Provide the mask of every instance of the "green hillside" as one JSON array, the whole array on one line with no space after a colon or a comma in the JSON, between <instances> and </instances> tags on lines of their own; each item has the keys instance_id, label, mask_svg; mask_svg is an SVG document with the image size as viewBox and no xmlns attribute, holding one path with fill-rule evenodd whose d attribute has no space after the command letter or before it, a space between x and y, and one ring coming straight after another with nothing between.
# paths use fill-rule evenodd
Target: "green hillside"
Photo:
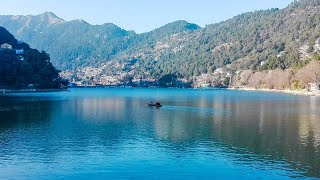
<instances>
[{"instance_id":1,"label":"green hillside","mask_svg":"<svg viewBox=\"0 0 320 180\"><path fill-rule=\"evenodd\" d=\"M98 26L91 25L82 20L66 21L59 18L52 13L46 13L36 16L0 16L0 24L8 29L21 40L30 42L33 47L45 50L52 54L52 63L64 71L63 75L86 84L116 84L131 80L157 81L164 76L170 75L182 82L190 82L203 81L200 77L208 76L210 85L229 86L226 76L234 76L236 72L247 70L254 72L291 69L296 71L308 65L310 61L319 59L320 25L320 0L302 0L294 2L284 9L273 9L244 13L226 21L210 25L203 28L185 21L178 21L168 24L153 31L141 34L124 30L113 24L106 24Z\"/></svg>"},{"instance_id":2,"label":"green hillside","mask_svg":"<svg viewBox=\"0 0 320 180\"><path fill-rule=\"evenodd\" d=\"M28 44L21 42L16 40L13 35L8 32L4 27L0 27L0 46L1 44L0 53L0 88L23 88L32 87L41 89L48 88L60 88L64 83L62 79L59 76L58 72L50 62L50 58L49 54L45 53L44 51L40 52L35 49L31 49Z\"/></svg>"}]
</instances>

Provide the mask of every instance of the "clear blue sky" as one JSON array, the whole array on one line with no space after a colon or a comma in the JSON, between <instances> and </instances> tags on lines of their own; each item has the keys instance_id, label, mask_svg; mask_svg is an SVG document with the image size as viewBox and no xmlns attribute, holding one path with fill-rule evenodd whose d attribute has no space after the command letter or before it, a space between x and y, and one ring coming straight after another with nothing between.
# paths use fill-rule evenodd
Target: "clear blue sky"
<instances>
[{"instance_id":1,"label":"clear blue sky","mask_svg":"<svg viewBox=\"0 0 320 180\"><path fill-rule=\"evenodd\" d=\"M134 30L139 33L149 31L168 23L178 20L185 20L203 26L225 20L241 13L250 11L273 8L283 8L294 0L156 0L158 1L150 0L31 0L27 2L24 0L2 0L0 7L0 15L33 15L42 13L46 11L52 11L58 16L66 20L79 19L83 19L92 24L114 23L119 26L127 30Z\"/></svg>"}]
</instances>

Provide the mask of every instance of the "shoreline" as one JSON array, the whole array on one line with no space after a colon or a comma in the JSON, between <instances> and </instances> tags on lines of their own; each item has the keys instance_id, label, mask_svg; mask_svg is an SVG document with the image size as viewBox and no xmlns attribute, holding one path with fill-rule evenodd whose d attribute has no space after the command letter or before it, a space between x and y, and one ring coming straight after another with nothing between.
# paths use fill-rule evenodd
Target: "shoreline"
<instances>
[{"instance_id":1,"label":"shoreline","mask_svg":"<svg viewBox=\"0 0 320 180\"><path fill-rule=\"evenodd\" d=\"M66 89L0 89L0 94L4 94L21 93L38 93L55 92L67 92L70 90Z\"/></svg>"},{"instance_id":2,"label":"shoreline","mask_svg":"<svg viewBox=\"0 0 320 180\"><path fill-rule=\"evenodd\" d=\"M266 89L259 89L247 87L241 87L239 88L207 88L204 90L223 90L242 91L247 91L266 92L271 92L288 94L292 95L307 96L313 96L320 97L320 92L310 92L306 90L297 91L289 90ZM68 89L0 89L0 94L4 94L23 93L40 93L59 92L70 92L70 90ZM72 87L75 88L116 88L114 87L87 87L81 86L83 87ZM178 89L198 89L203 90L202 88L175 88ZM129 88L127 87L117 87L120 88ZM138 88L136 87L130 87L133 88ZM167 89L171 89L169 88L164 88ZM153 89L155 88L150 88Z\"/></svg>"},{"instance_id":3,"label":"shoreline","mask_svg":"<svg viewBox=\"0 0 320 180\"><path fill-rule=\"evenodd\" d=\"M310 92L307 90L296 91L287 89L288 90L269 89L259 89L247 87L231 88L213 88L215 87L207 88L197 88L189 87L191 88L172 87L124 87L116 86L118 87L101 86L97 87L93 86L84 87L86 86L79 86L77 87L72 87L75 88L122 88L126 89L135 88L158 89L187 89L206 90L223 90L242 91L247 91L266 92L270 92L287 94L291 95L302 96L313 96L320 97L320 91L318 92Z\"/></svg>"},{"instance_id":4,"label":"shoreline","mask_svg":"<svg viewBox=\"0 0 320 180\"><path fill-rule=\"evenodd\" d=\"M292 95L307 96L315 96L320 97L320 92L316 93L318 92L310 92L306 90L297 91L291 90L285 90L269 89L260 89L245 87L241 87L243 88L226 88L229 90L234 90L247 91L251 91L266 92L270 92L283 93Z\"/></svg>"}]
</instances>

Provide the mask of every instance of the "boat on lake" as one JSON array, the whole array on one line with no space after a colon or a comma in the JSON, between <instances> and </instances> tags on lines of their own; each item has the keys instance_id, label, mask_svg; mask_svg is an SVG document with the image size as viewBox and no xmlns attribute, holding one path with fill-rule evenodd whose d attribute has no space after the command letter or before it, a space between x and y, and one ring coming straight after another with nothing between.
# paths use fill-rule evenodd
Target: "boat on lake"
<instances>
[{"instance_id":1,"label":"boat on lake","mask_svg":"<svg viewBox=\"0 0 320 180\"><path fill-rule=\"evenodd\" d=\"M150 102L152 103L148 103L148 106L151 107L162 107L161 103L159 102L154 103Z\"/></svg>"}]
</instances>

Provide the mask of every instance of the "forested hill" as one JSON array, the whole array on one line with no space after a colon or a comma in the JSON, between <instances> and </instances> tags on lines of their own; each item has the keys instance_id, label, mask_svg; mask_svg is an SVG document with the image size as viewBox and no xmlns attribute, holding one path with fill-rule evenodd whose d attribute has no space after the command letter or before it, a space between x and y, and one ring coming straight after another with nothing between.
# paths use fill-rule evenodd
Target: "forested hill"
<instances>
[{"instance_id":1,"label":"forested hill","mask_svg":"<svg viewBox=\"0 0 320 180\"><path fill-rule=\"evenodd\" d=\"M98 62L111 60L117 54L131 47L134 47L142 41L146 44L153 43L159 39L187 30L191 30L199 28L197 25L190 24L184 21L179 21L167 25L149 33L141 34L139 35L132 31L126 31L113 24L91 25L82 20L64 21L51 12L47 12L36 16L0 16L0 25L4 26L18 38L30 43L34 47L47 51L52 55L52 62L59 68L64 69L70 69L75 66L90 65Z\"/></svg>"},{"instance_id":2,"label":"forested hill","mask_svg":"<svg viewBox=\"0 0 320 180\"><path fill-rule=\"evenodd\" d=\"M153 31L141 34L124 30L112 24L106 24L98 26L91 25L81 20L69 21L64 21L52 13L46 13L36 16L0 16L0 24L6 27L20 39L30 42L32 46L45 50L52 54L52 62L65 70L64 75L86 84L113 84L129 82L133 80L158 81L165 77L175 78L182 82L205 83L224 86L229 85L226 76L234 76L246 70L250 70L250 76L245 80L236 78L238 84L252 86L249 82L251 76L257 72L266 72L278 70L293 70L292 74L305 67L311 62L319 58L320 28L320 0L302 0L294 2L284 9L273 9L244 13L226 21L210 25L203 28L185 21L178 21L168 24ZM281 85L282 89L292 85L293 81L302 81L298 79L290 79L286 85ZM300 86L305 87L305 81ZM258 85L265 87L265 83Z\"/></svg>"},{"instance_id":3,"label":"forested hill","mask_svg":"<svg viewBox=\"0 0 320 180\"><path fill-rule=\"evenodd\" d=\"M4 28L0 26L0 46L1 44L0 53L0 89L3 88L15 89L24 88L37 88L41 89L46 88L53 88L57 89L62 87L63 84L66 85L63 81L59 76L58 71L54 68L50 62L50 57L47 53L39 51L35 49L31 49L28 44L16 40L14 36L11 34Z\"/></svg>"}]
</instances>

